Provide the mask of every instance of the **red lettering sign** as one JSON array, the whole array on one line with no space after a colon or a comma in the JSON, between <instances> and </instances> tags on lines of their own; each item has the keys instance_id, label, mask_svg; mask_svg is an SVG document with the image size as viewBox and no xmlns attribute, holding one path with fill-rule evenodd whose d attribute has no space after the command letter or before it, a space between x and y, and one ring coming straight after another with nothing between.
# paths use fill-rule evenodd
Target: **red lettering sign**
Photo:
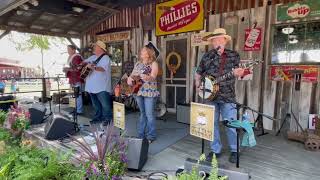
<instances>
[{"instance_id":1,"label":"red lettering sign","mask_svg":"<svg viewBox=\"0 0 320 180\"><path fill-rule=\"evenodd\" d=\"M189 0L176 5L172 7L168 10L163 13L160 17L160 21L158 21L159 28L163 31L168 32L176 30L188 25L194 21L200 13L200 3L195 0Z\"/></svg>"}]
</instances>

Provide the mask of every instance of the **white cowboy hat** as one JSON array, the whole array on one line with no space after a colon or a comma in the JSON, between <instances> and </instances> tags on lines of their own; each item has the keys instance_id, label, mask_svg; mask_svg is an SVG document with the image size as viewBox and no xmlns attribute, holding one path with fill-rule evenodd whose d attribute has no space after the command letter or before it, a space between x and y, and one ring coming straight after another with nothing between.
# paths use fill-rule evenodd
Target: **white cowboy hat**
<instances>
[{"instance_id":1,"label":"white cowboy hat","mask_svg":"<svg viewBox=\"0 0 320 180\"><path fill-rule=\"evenodd\" d=\"M213 31L213 32L206 36L201 39L204 41L208 41L215 38L220 37L225 37L227 41L231 41L231 36L227 35L226 30L222 28L218 28Z\"/></svg>"},{"instance_id":2,"label":"white cowboy hat","mask_svg":"<svg viewBox=\"0 0 320 180\"><path fill-rule=\"evenodd\" d=\"M98 46L105 51L107 51L106 48L106 44L103 42L99 40L94 44Z\"/></svg>"}]
</instances>

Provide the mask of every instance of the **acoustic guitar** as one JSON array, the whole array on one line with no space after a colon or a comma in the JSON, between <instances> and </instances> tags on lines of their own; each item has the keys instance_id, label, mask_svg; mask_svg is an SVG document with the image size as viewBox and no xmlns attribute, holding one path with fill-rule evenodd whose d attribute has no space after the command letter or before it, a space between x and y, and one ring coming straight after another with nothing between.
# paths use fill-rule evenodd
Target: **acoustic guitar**
<instances>
[{"instance_id":1,"label":"acoustic guitar","mask_svg":"<svg viewBox=\"0 0 320 180\"><path fill-rule=\"evenodd\" d=\"M198 94L202 99L211 100L212 100L216 97L218 92L219 92L219 83L233 76L233 71L226 73L221 76L215 78L215 77L208 75L207 74L204 78L204 82L203 89L200 89L199 93ZM247 69L261 63L263 61L259 60L253 60L246 63L241 64L240 67L244 69ZM202 83L203 85L203 82Z\"/></svg>"},{"instance_id":2,"label":"acoustic guitar","mask_svg":"<svg viewBox=\"0 0 320 180\"><path fill-rule=\"evenodd\" d=\"M101 55L94 61L92 63L88 63L85 65L84 66L81 71L80 76L80 78L85 79L92 73L93 69L90 68L91 64L96 65L97 65L103 56L107 54L103 54Z\"/></svg>"}]
</instances>

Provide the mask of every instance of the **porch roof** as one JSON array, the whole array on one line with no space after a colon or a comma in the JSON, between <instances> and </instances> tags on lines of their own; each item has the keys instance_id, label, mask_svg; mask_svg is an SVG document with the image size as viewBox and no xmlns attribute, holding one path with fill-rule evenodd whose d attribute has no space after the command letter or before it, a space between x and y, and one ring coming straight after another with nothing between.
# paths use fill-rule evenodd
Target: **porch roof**
<instances>
[{"instance_id":1,"label":"porch roof","mask_svg":"<svg viewBox=\"0 0 320 180\"><path fill-rule=\"evenodd\" d=\"M136 7L146 3L146 0L137 0L133 1L127 0L53 0L2 0L0 3L0 29L8 31L15 31L63 37L74 38L79 38L82 33L90 27L97 24L114 14L119 12L119 10L125 7Z\"/></svg>"}]
</instances>

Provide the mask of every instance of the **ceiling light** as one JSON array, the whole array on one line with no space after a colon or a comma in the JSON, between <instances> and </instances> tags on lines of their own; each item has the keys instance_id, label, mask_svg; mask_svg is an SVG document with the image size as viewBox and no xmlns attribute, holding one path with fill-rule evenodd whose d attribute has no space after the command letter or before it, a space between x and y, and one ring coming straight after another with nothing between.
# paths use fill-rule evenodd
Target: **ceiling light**
<instances>
[{"instance_id":1,"label":"ceiling light","mask_svg":"<svg viewBox=\"0 0 320 180\"><path fill-rule=\"evenodd\" d=\"M28 2L34 6L38 6L39 4L40 3L36 0L31 0Z\"/></svg>"},{"instance_id":2,"label":"ceiling light","mask_svg":"<svg viewBox=\"0 0 320 180\"><path fill-rule=\"evenodd\" d=\"M16 13L18 15L22 15L23 13L23 11L17 10Z\"/></svg>"},{"instance_id":3,"label":"ceiling light","mask_svg":"<svg viewBox=\"0 0 320 180\"><path fill-rule=\"evenodd\" d=\"M79 7L72 7L73 11L79 13L83 12L83 9Z\"/></svg>"},{"instance_id":4,"label":"ceiling light","mask_svg":"<svg viewBox=\"0 0 320 180\"><path fill-rule=\"evenodd\" d=\"M293 40L289 40L290 45L291 44L295 44L298 43L298 40L296 39L291 39Z\"/></svg>"},{"instance_id":5,"label":"ceiling light","mask_svg":"<svg viewBox=\"0 0 320 180\"><path fill-rule=\"evenodd\" d=\"M285 34L291 34L294 30L294 28L292 27L285 27L287 28L282 28L282 33Z\"/></svg>"},{"instance_id":6,"label":"ceiling light","mask_svg":"<svg viewBox=\"0 0 320 180\"><path fill-rule=\"evenodd\" d=\"M29 6L25 4L23 4L19 6L21 9L25 10L29 10Z\"/></svg>"}]
</instances>

